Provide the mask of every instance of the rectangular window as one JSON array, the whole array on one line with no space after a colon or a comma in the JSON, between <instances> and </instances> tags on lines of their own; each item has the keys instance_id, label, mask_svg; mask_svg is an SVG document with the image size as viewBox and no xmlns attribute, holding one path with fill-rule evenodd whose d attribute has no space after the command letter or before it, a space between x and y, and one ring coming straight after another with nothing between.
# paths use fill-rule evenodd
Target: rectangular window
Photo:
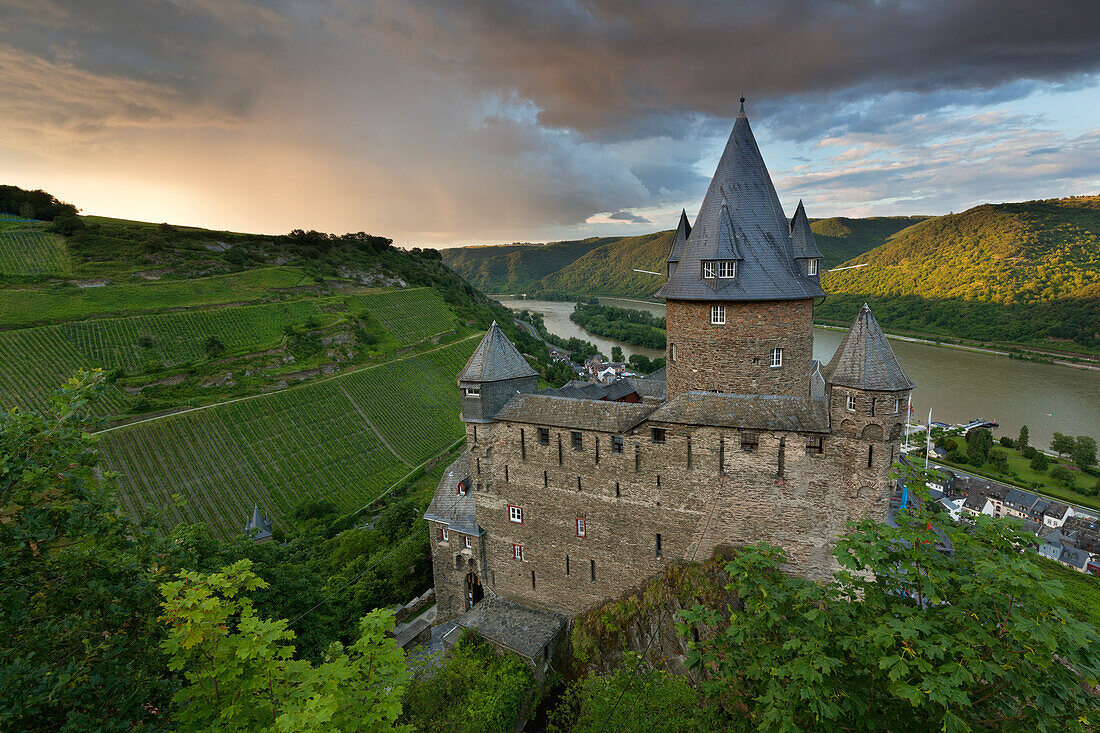
<instances>
[{"instance_id":1,"label":"rectangular window","mask_svg":"<svg viewBox=\"0 0 1100 733\"><path fill-rule=\"evenodd\" d=\"M571 431L571 442L573 450L582 450L583 446L583 433L576 431Z\"/></svg>"},{"instance_id":2,"label":"rectangular window","mask_svg":"<svg viewBox=\"0 0 1100 733\"><path fill-rule=\"evenodd\" d=\"M619 482L616 482L615 487L615 494L616 498L620 498L621 495L620 484Z\"/></svg>"},{"instance_id":3,"label":"rectangular window","mask_svg":"<svg viewBox=\"0 0 1100 733\"><path fill-rule=\"evenodd\" d=\"M576 518L576 535L579 537L586 537L586 520L583 518Z\"/></svg>"},{"instance_id":4,"label":"rectangular window","mask_svg":"<svg viewBox=\"0 0 1100 733\"><path fill-rule=\"evenodd\" d=\"M666 437L666 433L665 429L659 428L652 428L652 438L653 442L657 444L661 444L665 443Z\"/></svg>"},{"instance_id":5,"label":"rectangular window","mask_svg":"<svg viewBox=\"0 0 1100 733\"><path fill-rule=\"evenodd\" d=\"M816 276L818 272L818 259L810 259L808 263L808 276Z\"/></svg>"},{"instance_id":6,"label":"rectangular window","mask_svg":"<svg viewBox=\"0 0 1100 733\"><path fill-rule=\"evenodd\" d=\"M471 398L480 398L480 388L464 388L464 396Z\"/></svg>"},{"instance_id":7,"label":"rectangular window","mask_svg":"<svg viewBox=\"0 0 1100 733\"><path fill-rule=\"evenodd\" d=\"M536 584L535 571L531 571L531 587L533 591L536 587Z\"/></svg>"},{"instance_id":8,"label":"rectangular window","mask_svg":"<svg viewBox=\"0 0 1100 733\"><path fill-rule=\"evenodd\" d=\"M736 261L720 261L718 264L718 278L734 278L736 273Z\"/></svg>"},{"instance_id":9,"label":"rectangular window","mask_svg":"<svg viewBox=\"0 0 1100 733\"><path fill-rule=\"evenodd\" d=\"M873 468L873 446L868 446L867 464L867 468Z\"/></svg>"},{"instance_id":10,"label":"rectangular window","mask_svg":"<svg viewBox=\"0 0 1100 733\"><path fill-rule=\"evenodd\" d=\"M509 505L509 521L513 523L522 524L523 522L523 511L521 507Z\"/></svg>"},{"instance_id":11,"label":"rectangular window","mask_svg":"<svg viewBox=\"0 0 1100 733\"><path fill-rule=\"evenodd\" d=\"M770 353L770 364L771 368L777 368L782 366L782 362L783 352L782 348L773 348Z\"/></svg>"},{"instance_id":12,"label":"rectangular window","mask_svg":"<svg viewBox=\"0 0 1100 733\"><path fill-rule=\"evenodd\" d=\"M443 527L441 530L441 541L447 542L449 538L447 527Z\"/></svg>"},{"instance_id":13,"label":"rectangular window","mask_svg":"<svg viewBox=\"0 0 1100 733\"><path fill-rule=\"evenodd\" d=\"M850 394L846 396L846 407L847 411L854 412L856 408L856 403L854 395Z\"/></svg>"},{"instance_id":14,"label":"rectangular window","mask_svg":"<svg viewBox=\"0 0 1100 733\"><path fill-rule=\"evenodd\" d=\"M758 448L758 434L750 432L742 432L740 435L741 450L745 452L755 452Z\"/></svg>"},{"instance_id":15,"label":"rectangular window","mask_svg":"<svg viewBox=\"0 0 1100 733\"><path fill-rule=\"evenodd\" d=\"M876 404L877 398L872 396L870 407L870 416L875 416L876 408Z\"/></svg>"},{"instance_id":16,"label":"rectangular window","mask_svg":"<svg viewBox=\"0 0 1100 733\"><path fill-rule=\"evenodd\" d=\"M713 261L702 261L702 278L715 278L716 274L716 263Z\"/></svg>"},{"instance_id":17,"label":"rectangular window","mask_svg":"<svg viewBox=\"0 0 1100 733\"><path fill-rule=\"evenodd\" d=\"M596 579L595 564L594 558L593 560L590 560L590 575L591 581L595 582Z\"/></svg>"},{"instance_id":18,"label":"rectangular window","mask_svg":"<svg viewBox=\"0 0 1100 733\"><path fill-rule=\"evenodd\" d=\"M469 536L465 535L464 534L463 539L464 547L468 549L472 547L471 539Z\"/></svg>"},{"instance_id":19,"label":"rectangular window","mask_svg":"<svg viewBox=\"0 0 1100 733\"><path fill-rule=\"evenodd\" d=\"M894 405L894 414L899 414L901 406L901 398L895 398Z\"/></svg>"},{"instance_id":20,"label":"rectangular window","mask_svg":"<svg viewBox=\"0 0 1100 733\"><path fill-rule=\"evenodd\" d=\"M669 344L669 360L672 362L676 362L676 349L675 344Z\"/></svg>"},{"instance_id":21,"label":"rectangular window","mask_svg":"<svg viewBox=\"0 0 1100 733\"><path fill-rule=\"evenodd\" d=\"M570 559L569 555L565 555L565 575L568 576L570 575Z\"/></svg>"},{"instance_id":22,"label":"rectangular window","mask_svg":"<svg viewBox=\"0 0 1100 733\"><path fill-rule=\"evenodd\" d=\"M548 488L548 472L544 470L544 488Z\"/></svg>"},{"instance_id":23,"label":"rectangular window","mask_svg":"<svg viewBox=\"0 0 1100 733\"><path fill-rule=\"evenodd\" d=\"M509 483L509 468L507 464L505 464L504 469L504 479L505 483Z\"/></svg>"},{"instance_id":24,"label":"rectangular window","mask_svg":"<svg viewBox=\"0 0 1100 733\"><path fill-rule=\"evenodd\" d=\"M522 427L520 430L520 436L521 458L522 460L526 460L525 435L525 431Z\"/></svg>"},{"instance_id":25,"label":"rectangular window","mask_svg":"<svg viewBox=\"0 0 1100 733\"><path fill-rule=\"evenodd\" d=\"M545 446L549 444L549 438L550 436L548 428L538 428L538 440L540 444Z\"/></svg>"},{"instance_id":26,"label":"rectangular window","mask_svg":"<svg viewBox=\"0 0 1100 733\"><path fill-rule=\"evenodd\" d=\"M523 560L523 545L513 544L513 556L515 561L522 562Z\"/></svg>"},{"instance_id":27,"label":"rectangular window","mask_svg":"<svg viewBox=\"0 0 1100 733\"><path fill-rule=\"evenodd\" d=\"M722 305L712 305L711 312L711 323L717 325L721 325L726 323L725 312L725 307Z\"/></svg>"},{"instance_id":28,"label":"rectangular window","mask_svg":"<svg viewBox=\"0 0 1100 733\"><path fill-rule=\"evenodd\" d=\"M819 455L823 454L823 436L812 436L807 438L806 450L807 454L814 455Z\"/></svg>"},{"instance_id":29,"label":"rectangular window","mask_svg":"<svg viewBox=\"0 0 1100 733\"><path fill-rule=\"evenodd\" d=\"M613 453L623 453L623 438L618 436L612 436L612 449Z\"/></svg>"},{"instance_id":30,"label":"rectangular window","mask_svg":"<svg viewBox=\"0 0 1100 733\"><path fill-rule=\"evenodd\" d=\"M662 541L661 534L657 532L656 537L656 557L661 559L662 553Z\"/></svg>"}]
</instances>

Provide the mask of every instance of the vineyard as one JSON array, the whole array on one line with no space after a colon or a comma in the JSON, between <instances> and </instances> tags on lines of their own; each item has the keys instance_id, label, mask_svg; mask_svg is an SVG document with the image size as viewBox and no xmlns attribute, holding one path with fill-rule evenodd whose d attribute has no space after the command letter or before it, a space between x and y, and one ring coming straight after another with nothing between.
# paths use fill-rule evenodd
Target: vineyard
<instances>
[{"instance_id":1,"label":"vineyard","mask_svg":"<svg viewBox=\"0 0 1100 733\"><path fill-rule=\"evenodd\" d=\"M0 276L71 275L72 270L70 259L62 237L35 229L20 229L0 229Z\"/></svg>"},{"instance_id":2,"label":"vineyard","mask_svg":"<svg viewBox=\"0 0 1100 733\"><path fill-rule=\"evenodd\" d=\"M279 392L126 426L102 433L100 445L108 466L120 475L123 506L135 513L150 505L165 511L165 524L203 521L223 536L240 532L254 503L273 513L277 521L304 499L329 499L345 511L361 507L418 464L462 436L454 378L478 343L475 336L426 353ZM184 505L175 507L172 496L178 494Z\"/></svg>"},{"instance_id":3,"label":"vineyard","mask_svg":"<svg viewBox=\"0 0 1100 733\"><path fill-rule=\"evenodd\" d=\"M454 318L437 291L427 288L397 290L350 296L347 301L352 309L368 309L393 336L402 344L416 343L432 336L454 329Z\"/></svg>"}]
</instances>

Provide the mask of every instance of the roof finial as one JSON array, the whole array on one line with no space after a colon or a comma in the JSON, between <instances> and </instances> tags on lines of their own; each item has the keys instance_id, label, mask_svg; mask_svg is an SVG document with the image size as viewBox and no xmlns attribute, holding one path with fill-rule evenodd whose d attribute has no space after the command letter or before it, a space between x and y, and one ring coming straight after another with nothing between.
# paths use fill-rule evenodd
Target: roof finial
<instances>
[{"instance_id":1,"label":"roof finial","mask_svg":"<svg viewBox=\"0 0 1100 733\"><path fill-rule=\"evenodd\" d=\"M741 102L740 111L740 116L745 116L745 112L744 103L746 101L742 91L742 95L740 98L740 104Z\"/></svg>"}]
</instances>

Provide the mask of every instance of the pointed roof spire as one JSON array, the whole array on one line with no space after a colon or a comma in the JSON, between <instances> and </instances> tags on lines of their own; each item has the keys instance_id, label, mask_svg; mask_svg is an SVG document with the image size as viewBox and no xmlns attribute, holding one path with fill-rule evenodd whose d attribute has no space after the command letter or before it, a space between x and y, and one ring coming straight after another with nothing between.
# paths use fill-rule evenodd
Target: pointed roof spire
<instances>
[{"instance_id":1,"label":"pointed roof spire","mask_svg":"<svg viewBox=\"0 0 1100 733\"><path fill-rule=\"evenodd\" d=\"M876 391L896 391L912 389L914 385L906 375L866 302L860 310L855 321L826 368L826 379L831 384Z\"/></svg>"},{"instance_id":2,"label":"pointed roof spire","mask_svg":"<svg viewBox=\"0 0 1100 733\"><path fill-rule=\"evenodd\" d=\"M739 117L745 117L746 115L745 111L744 104L746 100L742 93L742 95L740 98L740 108Z\"/></svg>"},{"instance_id":3,"label":"pointed roof spire","mask_svg":"<svg viewBox=\"0 0 1100 733\"><path fill-rule=\"evenodd\" d=\"M254 504L254 509L251 517L246 523L245 532L252 535L253 539L257 541L267 539L272 537L271 526L270 520L261 514L258 504Z\"/></svg>"},{"instance_id":4,"label":"pointed roof spire","mask_svg":"<svg viewBox=\"0 0 1100 733\"><path fill-rule=\"evenodd\" d=\"M719 260L744 260L738 245L738 241L733 220L727 203L723 201L721 212L715 253L712 259Z\"/></svg>"},{"instance_id":5,"label":"pointed roof spire","mask_svg":"<svg viewBox=\"0 0 1100 733\"><path fill-rule=\"evenodd\" d=\"M667 263L678 263L684 246L691 232L692 228L686 215L686 209L683 209L681 215L675 234L673 244L669 255L667 259Z\"/></svg>"},{"instance_id":6,"label":"pointed roof spire","mask_svg":"<svg viewBox=\"0 0 1100 733\"><path fill-rule=\"evenodd\" d=\"M458 382L472 382L481 383L533 376L538 374L528 363L507 337L494 320L479 345L458 377Z\"/></svg>"},{"instance_id":7,"label":"pointed roof spire","mask_svg":"<svg viewBox=\"0 0 1100 733\"><path fill-rule=\"evenodd\" d=\"M807 299L825 295L815 279L805 277L794 259L789 222L783 210L746 116L738 116L685 245L679 255L679 263L657 295L669 300L710 300L743 301ZM743 259L734 278L724 279L714 287L708 281L703 283L701 261L712 259L719 246L718 238L722 227L723 203L736 232L737 247Z\"/></svg>"},{"instance_id":8,"label":"pointed roof spire","mask_svg":"<svg viewBox=\"0 0 1100 733\"><path fill-rule=\"evenodd\" d=\"M795 258L821 258L822 256L817 247L801 198L791 221L790 228L793 249Z\"/></svg>"}]
</instances>

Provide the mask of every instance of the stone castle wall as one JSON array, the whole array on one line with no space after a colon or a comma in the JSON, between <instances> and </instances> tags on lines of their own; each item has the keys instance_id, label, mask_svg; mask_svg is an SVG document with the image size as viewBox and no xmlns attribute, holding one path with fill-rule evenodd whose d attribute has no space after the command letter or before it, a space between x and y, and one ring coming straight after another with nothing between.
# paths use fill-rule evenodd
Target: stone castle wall
<instances>
[{"instance_id":1,"label":"stone castle wall","mask_svg":"<svg viewBox=\"0 0 1100 733\"><path fill-rule=\"evenodd\" d=\"M666 304L666 319L669 338L666 349L667 367L667 400L687 390L717 391L726 393L807 396L813 345L812 321L813 299L802 300L725 303L726 324L711 324L711 306L720 303L669 300ZM777 347L783 349L783 365L777 369L770 366L770 351Z\"/></svg>"}]
</instances>

